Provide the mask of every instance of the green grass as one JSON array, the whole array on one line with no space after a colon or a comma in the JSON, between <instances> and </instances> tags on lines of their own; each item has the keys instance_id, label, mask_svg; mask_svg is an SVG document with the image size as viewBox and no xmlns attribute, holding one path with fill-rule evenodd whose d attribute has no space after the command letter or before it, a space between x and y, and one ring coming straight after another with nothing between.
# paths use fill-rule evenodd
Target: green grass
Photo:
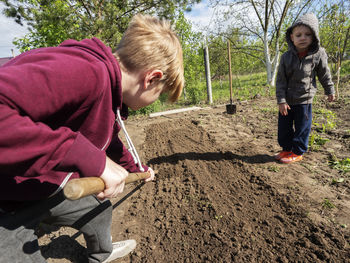
<instances>
[{"instance_id":1,"label":"green grass","mask_svg":"<svg viewBox=\"0 0 350 263\"><path fill-rule=\"evenodd\" d=\"M206 82L204 78L199 79L194 83L187 83L182 96L176 104L172 104L166 103L166 98L163 96L153 104L137 111L131 111L130 115L141 114L147 114L171 109L197 105L205 105L208 103ZM267 87L266 72L261 72L259 73L240 75L233 75L232 84L232 96L233 102L249 100L253 98L257 95L264 97L270 97L274 98L276 89ZM322 102L323 97L321 88L319 88L320 90L314 101L316 111L314 111L316 117L314 123L317 128L325 132L336 127L336 116L330 111L317 110L317 104ZM228 76L223 80L211 80L213 104L221 104L230 103L230 89ZM341 73L342 77L350 75L350 60L343 62ZM339 88L347 88L344 84ZM318 82L318 87L322 86ZM340 94L342 93L341 89Z\"/></svg>"},{"instance_id":2,"label":"green grass","mask_svg":"<svg viewBox=\"0 0 350 263\"><path fill-rule=\"evenodd\" d=\"M266 85L266 73L256 73L256 74L240 76L232 79L232 97L233 101L239 101L251 99L253 97L258 94L262 96L269 96L273 93ZM230 101L230 91L229 80L215 80L211 82L212 88L212 95L213 103L221 103ZM193 87L187 87L185 91L186 95L186 100L194 102L196 104L203 104L207 103L207 86L205 81L196 83ZM183 96L178 103L187 104Z\"/></svg>"},{"instance_id":3,"label":"green grass","mask_svg":"<svg viewBox=\"0 0 350 263\"><path fill-rule=\"evenodd\" d=\"M255 74L245 75L233 78L232 83L232 99L235 101L240 101L247 100L251 99L258 94L262 96L271 96L272 92L271 89L267 87L266 80L266 73L257 73ZM217 81L212 83L213 95L213 101L230 101L230 89L229 80L221 82Z\"/></svg>"},{"instance_id":4,"label":"green grass","mask_svg":"<svg viewBox=\"0 0 350 263\"><path fill-rule=\"evenodd\" d=\"M343 77L349 75L350 73L350 60L345 60L347 61L343 61L340 73L342 74L339 74Z\"/></svg>"},{"instance_id":5,"label":"green grass","mask_svg":"<svg viewBox=\"0 0 350 263\"><path fill-rule=\"evenodd\" d=\"M199 81L186 86L182 95L177 103L172 105L166 102L165 96L160 97L156 102L144 108L137 111L130 111L130 115L142 114L146 114L177 108L193 105L202 105L208 103L206 81ZM251 100L255 95L266 96L270 96L274 95L274 89L267 88L266 79L266 73L257 73L233 77L232 86L232 96L233 102L238 101ZM214 80L211 82L212 88L212 94L213 104L230 103L230 91L229 80L227 79L222 81L218 80Z\"/></svg>"}]
</instances>

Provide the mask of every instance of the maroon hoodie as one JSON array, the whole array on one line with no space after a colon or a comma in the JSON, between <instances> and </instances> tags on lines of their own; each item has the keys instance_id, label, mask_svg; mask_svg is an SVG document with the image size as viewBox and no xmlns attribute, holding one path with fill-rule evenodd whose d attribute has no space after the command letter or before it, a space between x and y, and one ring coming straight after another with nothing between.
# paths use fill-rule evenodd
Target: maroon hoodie
<instances>
[{"instance_id":1,"label":"maroon hoodie","mask_svg":"<svg viewBox=\"0 0 350 263\"><path fill-rule=\"evenodd\" d=\"M100 176L105 166L106 150L111 158L131 172L139 171L130 154L117 136L120 128L115 121L115 111L119 109L123 118L127 118L127 107L122 104L121 81L121 73L119 65L110 50L97 38L79 41L67 40L58 47L52 47L36 49L22 54L14 58L0 68L0 201L0 207L4 207L14 201L40 200L47 197L62 187L68 179L80 177Z\"/></svg>"}]
</instances>

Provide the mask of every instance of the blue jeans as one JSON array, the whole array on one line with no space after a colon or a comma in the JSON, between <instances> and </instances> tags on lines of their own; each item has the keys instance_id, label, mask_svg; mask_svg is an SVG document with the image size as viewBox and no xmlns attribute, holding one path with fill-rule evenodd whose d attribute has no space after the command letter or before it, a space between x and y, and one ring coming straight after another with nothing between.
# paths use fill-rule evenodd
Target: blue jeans
<instances>
[{"instance_id":1,"label":"blue jeans","mask_svg":"<svg viewBox=\"0 0 350 263\"><path fill-rule=\"evenodd\" d=\"M301 104L297 105L290 105L291 110L288 110L288 115L283 116L279 112L278 123L278 144L282 147L283 151L291 151L298 155L302 155L307 151L308 147L309 134L310 134L312 122L312 104Z\"/></svg>"},{"instance_id":2,"label":"blue jeans","mask_svg":"<svg viewBox=\"0 0 350 263\"><path fill-rule=\"evenodd\" d=\"M6 213L0 212L0 263L16 262L21 263L39 263L46 262L44 257L40 253L37 237L34 232L39 223L42 222L56 226L69 226L79 230L83 233L87 245L88 261L91 263L101 262L107 258L112 251L111 233L112 209L111 203L107 200L103 202L99 201L95 196L89 196L73 201L65 199L64 194L61 192L56 195L45 200L34 202L25 202L23 208L17 210L13 213Z\"/></svg>"}]
</instances>

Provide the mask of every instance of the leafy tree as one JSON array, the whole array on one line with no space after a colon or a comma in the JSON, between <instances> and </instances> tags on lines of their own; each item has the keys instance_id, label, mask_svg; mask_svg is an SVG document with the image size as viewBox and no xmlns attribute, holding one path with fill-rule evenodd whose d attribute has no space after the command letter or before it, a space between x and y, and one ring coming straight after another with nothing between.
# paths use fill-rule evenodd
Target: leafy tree
<instances>
[{"instance_id":1,"label":"leafy tree","mask_svg":"<svg viewBox=\"0 0 350 263\"><path fill-rule=\"evenodd\" d=\"M322 42L322 46L326 48L329 57L331 61L335 63L335 66L333 72L336 72L338 66L340 67L344 58L350 36L350 17L349 19L350 11L350 1L347 3L343 1L325 1L321 6L319 11L320 21L320 37Z\"/></svg>"},{"instance_id":2,"label":"leafy tree","mask_svg":"<svg viewBox=\"0 0 350 263\"><path fill-rule=\"evenodd\" d=\"M188 90L189 94L190 93L192 101L197 100L192 96L196 96L197 92L196 93L198 81L204 72L203 56L202 47L202 41L203 37L201 33L195 32L193 31L191 22L186 19L183 12L180 12L176 21L175 25L177 33L180 39L182 45L184 61L184 73L186 82L186 86L184 92L185 97Z\"/></svg>"},{"instance_id":3,"label":"leafy tree","mask_svg":"<svg viewBox=\"0 0 350 263\"><path fill-rule=\"evenodd\" d=\"M192 4L200 2L202 0L19 0L15 1L5 0L1 0L6 6L4 12L6 16L11 17L19 24L27 24L29 31L28 35L21 39L15 41L16 46L22 51L34 48L46 46L53 46L57 45L66 39L71 38L79 40L85 38L93 36L99 37L103 41L112 48L115 48L122 34L125 30L132 16L138 13L146 13L169 19L173 21L180 10L188 10Z\"/></svg>"},{"instance_id":4,"label":"leafy tree","mask_svg":"<svg viewBox=\"0 0 350 263\"><path fill-rule=\"evenodd\" d=\"M227 48L226 39L220 36L209 36L208 41L208 45L210 57L210 63L211 75L212 79L220 78L228 74L228 69Z\"/></svg>"},{"instance_id":5,"label":"leafy tree","mask_svg":"<svg viewBox=\"0 0 350 263\"><path fill-rule=\"evenodd\" d=\"M350 17L349 19L350 11L350 1L345 1L341 0L335 1L331 1L325 0L320 6L319 10L320 22L320 32L321 42L322 46L326 48L329 57L331 62L333 62L332 67L332 73L337 76L336 87L336 91L338 97L339 95L339 90L340 72L343 60L345 59L346 51L348 47L349 43L350 33Z\"/></svg>"}]
</instances>

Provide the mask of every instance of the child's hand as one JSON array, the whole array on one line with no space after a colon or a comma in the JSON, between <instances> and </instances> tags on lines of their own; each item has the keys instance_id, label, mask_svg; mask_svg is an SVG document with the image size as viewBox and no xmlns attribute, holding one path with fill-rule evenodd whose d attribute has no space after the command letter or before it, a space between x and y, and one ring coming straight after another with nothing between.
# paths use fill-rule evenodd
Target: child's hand
<instances>
[{"instance_id":1,"label":"child's hand","mask_svg":"<svg viewBox=\"0 0 350 263\"><path fill-rule=\"evenodd\" d=\"M116 197L118 194L123 192L126 177L128 176L128 172L121 166L117 164L107 157L106 158L106 163L105 168L101 176L100 177L104 182L105 183L105 187L104 191L98 194L96 197L100 199Z\"/></svg>"},{"instance_id":2,"label":"child's hand","mask_svg":"<svg viewBox=\"0 0 350 263\"><path fill-rule=\"evenodd\" d=\"M282 103L280 104L279 105L279 113L280 111L281 115L286 116L288 115L288 110L290 110L290 106L286 103Z\"/></svg>"},{"instance_id":3,"label":"child's hand","mask_svg":"<svg viewBox=\"0 0 350 263\"><path fill-rule=\"evenodd\" d=\"M328 101L331 102L335 100L335 95L334 94L330 94L329 96L328 94Z\"/></svg>"},{"instance_id":4,"label":"child's hand","mask_svg":"<svg viewBox=\"0 0 350 263\"><path fill-rule=\"evenodd\" d=\"M153 169L149 167L147 171L149 174L150 172L150 177L146 179L145 178L145 182L149 182L154 180L155 178L155 173Z\"/></svg>"}]
</instances>

